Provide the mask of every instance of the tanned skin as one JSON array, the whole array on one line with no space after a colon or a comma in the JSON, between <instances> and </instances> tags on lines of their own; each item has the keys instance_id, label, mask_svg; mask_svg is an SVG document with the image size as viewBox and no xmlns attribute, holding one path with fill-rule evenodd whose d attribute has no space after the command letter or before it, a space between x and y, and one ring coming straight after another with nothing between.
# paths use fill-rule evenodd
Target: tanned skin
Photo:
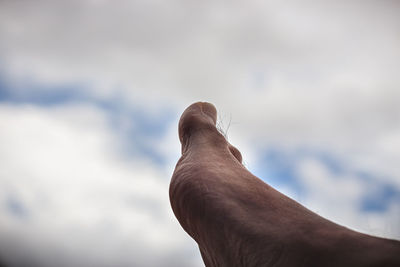
<instances>
[{"instance_id":1,"label":"tanned skin","mask_svg":"<svg viewBox=\"0 0 400 267\"><path fill-rule=\"evenodd\" d=\"M170 185L170 199L172 208L176 217L183 228L198 244L204 262L207 267L237 267L241 266L290 267L304 266L309 267L349 266L353 267L364 266L400 266L400 242L359 233L334 223L314 213L276 190L252 174L243 166L241 153L226 140L216 127L217 111L213 105L205 102L197 102L188 107L181 116L179 124L179 136L182 146L182 155L177 164Z\"/></svg>"}]
</instances>

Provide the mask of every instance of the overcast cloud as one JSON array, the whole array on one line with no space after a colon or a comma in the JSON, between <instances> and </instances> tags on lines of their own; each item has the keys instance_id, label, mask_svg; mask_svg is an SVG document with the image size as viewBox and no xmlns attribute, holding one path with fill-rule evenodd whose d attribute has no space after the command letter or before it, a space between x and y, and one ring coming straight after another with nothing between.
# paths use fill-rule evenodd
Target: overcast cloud
<instances>
[{"instance_id":1,"label":"overcast cloud","mask_svg":"<svg viewBox=\"0 0 400 267\"><path fill-rule=\"evenodd\" d=\"M229 140L241 150L248 168L267 182L318 213L347 226L371 234L400 239L400 103L400 36L399 5L394 1L227 1L74 1L0 1L0 211L0 257L10 264L23 267L28 263L42 266L203 266L196 246L180 228L169 207L168 182L180 150L176 130L180 112L195 100L213 102L220 112L221 127L227 132Z\"/></svg>"}]
</instances>

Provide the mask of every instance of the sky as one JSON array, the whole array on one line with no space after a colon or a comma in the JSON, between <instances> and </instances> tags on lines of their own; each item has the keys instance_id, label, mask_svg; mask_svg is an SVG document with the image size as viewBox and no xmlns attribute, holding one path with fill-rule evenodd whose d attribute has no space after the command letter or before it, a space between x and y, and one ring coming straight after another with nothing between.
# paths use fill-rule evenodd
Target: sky
<instances>
[{"instance_id":1,"label":"sky","mask_svg":"<svg viewBox=\"0 0 400 267\"><path fill-rule=\"evenodd\" d=\"M226 134L229 141L241 150L245 166L264 181L315 212L346 227L377 236L400 239L400 77L400 21L398 17L400 6L396 1L292 1L192 1L170 0L122 1L89 0L51 1L2 0L0 7L0 265L41 267L98 266L151 266L204 267L197 246L182 229L173 215L168 198L169 180L181 151L176 129L180 114L194 101L212 102L219 111L218 127Z\"/></svg>"}]
</instances>

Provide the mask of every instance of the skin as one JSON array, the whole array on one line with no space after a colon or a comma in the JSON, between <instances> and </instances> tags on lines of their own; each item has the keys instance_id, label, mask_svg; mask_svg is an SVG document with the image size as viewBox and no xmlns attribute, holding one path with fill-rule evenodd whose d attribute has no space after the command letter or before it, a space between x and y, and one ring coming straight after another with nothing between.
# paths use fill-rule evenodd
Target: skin
<instances>
[{"instance_id":1,"label":"skin","mask_svg":"<svg viewBox=\"0 0 400 267\"><path fill-rule=\"evenodd\" d=\"M359 233L334 223L314 213L276 190L252 174L243 166L241 153L226 140L216 127L217 111L213 105L205 102L197 102L188 107L181 116L179 124L179 136L182 146L182 155L177 164L170 183L170 202L175 215L184 230L197 242L204 262L207 267L264 266L268 267L299 266L400 266L400 242Z\"/></svg>"}]
</instances>

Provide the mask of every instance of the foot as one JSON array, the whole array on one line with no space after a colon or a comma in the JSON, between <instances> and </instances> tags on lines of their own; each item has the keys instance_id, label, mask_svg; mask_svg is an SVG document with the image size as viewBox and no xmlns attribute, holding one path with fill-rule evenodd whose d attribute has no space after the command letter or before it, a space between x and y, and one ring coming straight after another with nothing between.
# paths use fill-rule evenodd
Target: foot
<instances>
[{"instance_id":1,"label":"foot","mask_svg":"<svg viewBox=\"0 0 400 267\"><path fill-rule=\"evenodd\" d=\"M176 166L170 185L170 199L172 208L183 229L198 243L206 267L235 266L400 266L400 242L370 236L358 233L324 219L274 189L252 174L243 166L241 153L227 141L215 126L217 114L215 107L209 103L197 102L188 107L182 115L179 124L179 136L182 146L182 156Z\"/></svg>"}]
</instances>

